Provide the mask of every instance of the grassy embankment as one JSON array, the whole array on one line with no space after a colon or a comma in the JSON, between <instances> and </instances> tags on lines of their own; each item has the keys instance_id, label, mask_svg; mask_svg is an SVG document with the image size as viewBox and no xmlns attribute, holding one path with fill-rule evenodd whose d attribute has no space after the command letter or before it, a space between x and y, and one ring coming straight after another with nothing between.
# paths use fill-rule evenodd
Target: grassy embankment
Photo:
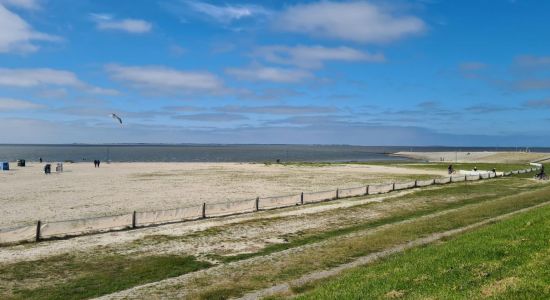
<instances>
[{"instance_id":1,"label":"grassy embankment","mask_svg":"<svg viewBox=\"0 0 550 300\"><path fill-rule=\"evenodd\" d=\"M371 265L356 268L346 272L337 279L323 280L310 285L296 288L297 291L310 290L297 299L378 299L393 298L416 299L468 299L487 298L510 299L550 299L550 293L550 205L540 209L519 215L512 218L463 235L441 244L436 244L407 251Z\"/></svg>"},{"instance_id":2,"label":"grassy embankment","mask_svg":"<svg viewBox=\"0 0 550 300\"><path fill-rule=\"evenodd\" d=\"M260 260L258 264L248 266L249 272L238 279L230 277L231 271L220 278L213 276L199 280L197 286L201 291L196 297L203 298L236 296L246 291L264 287L267 285L294 278L312 271L344 263L358 256L364 255L425 234L469 224L482 219L546 201L542 197L550 191L546 185L535 184L522 178L531 176L526 175L516 177L499 179L485 182L451 185L438 189L420 190L411 195L403 196L403 200L414 202L415 198L438 197L460 198L460 202L434 202L431 206L418 209L397 207L382 219L376 220L366 220L349 226L322 232L303 232L299 235L288 236L288 243L269 246L255 253L225 257L218 257L222 263L241 260L255 256L262 256L305 245L313 245L319 242L327 242L320 250L315 247L296 253L293 257L282 259L277 262ZM131 287L137 285L156 281L209 267L209 263L201 262L187 255L175 256L144 256L136 259L129 255L98 256L93 253L77 253L72 256L65 255L47 258L36 261L4 265L0 266L0 297L10 299L78 299L102 295ZM368 229L441 211L449 210L453 208L460 210L448 214L446 218L432 218L424 220L415 220L407 225L396 225L367 237L346 238L347 235L361 233ZM501 198L505 195L522 193L512 198Z\"/></svg>"},{"instance_id":3,"label":"grassy embankment","mask_svg":"<svg viewBox=\"0 0 550 300\"><path fill-rule=\"evenodd\" d=\"M373 231L369 234L360 234L345 236L335 236L316 247L308 247L298 252L294 252L290 255L257 261L253 264L247 264L245 274L237 268L228 268L227 272L221 276L203 275L194 280L198 285L196 290L190 294L190 298L209 299L223 299L240 296L249 291L265 288L275 284L298 278L313 271L321 270L337 266L352 261L356 258L386 249L393 246L431 234L462 227L493 217L550 200L544 196L550 192L550 188L533 192L529 192L512 197L506 197L458 208L446 214L420 218L404 223L399 223ZM170 289L176 291L187 286L183 283L169 287L165 287L165 292L169 294Z\"/></svg>"},{"instance_id":4,"label":"grassy embankment","mask_svg":"<svg viewBox=\"0 0 550 300\"><path fill-rule=\"evenodd\" d=\"M475 166L479 170L492 170L494 167L498 172L503 172L524 169L532 167L528 164L523 164L515 163L517 164L497 163L456 163L450 162L438 163L440 162L425 163L397 161L371 161L367 162L285 162L273 165L305 167L322 167L344 165L366 165L389 166L411 168L429 170L439 170L443 171L447 170L449 164L452 164L455 170L473 170ZM271 165L271 163L264 163L267 165Z\"/></svg>"}]
</instances>

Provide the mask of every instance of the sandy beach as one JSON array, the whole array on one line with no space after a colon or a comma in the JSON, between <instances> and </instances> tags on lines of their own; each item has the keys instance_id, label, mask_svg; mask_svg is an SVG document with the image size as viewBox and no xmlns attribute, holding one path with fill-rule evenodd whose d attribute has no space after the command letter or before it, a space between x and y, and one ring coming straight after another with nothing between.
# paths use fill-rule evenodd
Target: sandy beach
<instances>
[{"instance_id":1,"label":"sandy beach","mask_svg":"<svg viewBox=\"0 0 550 300\"><path fill-rule=\"evenodd\" d=\"M398 152L393 155L395 156L404 157L432 162L468 162L491 163L527 163L533 161L545 159L550 160L550 153L522 152L494 152L484 151L482 152Z\"/></svg>"},{"instance_id":2,"label":"sandy beach","mask_svg":"<svg viewBox=\"0 0 550 300\"><path fill-rule=\"evenodd\" d=\"M205 202L210 203L270 196L274 196L358 186L413 178L417 175L444 175L443 172L386 166L349 164L322 166L298 166L270 165L246 163L116 163L108 164L102 163L100 168L94 168L92 163L65 164L65 171L60 174L43 175L42 164L31 163L24 167L18 167L12 163L12 170L0 173L0 204L2 208L0 215L0 228L29 224L38 220L54 221L119 214L134 211L148 211L184 207Z\"/></svg>"}]
</instances>

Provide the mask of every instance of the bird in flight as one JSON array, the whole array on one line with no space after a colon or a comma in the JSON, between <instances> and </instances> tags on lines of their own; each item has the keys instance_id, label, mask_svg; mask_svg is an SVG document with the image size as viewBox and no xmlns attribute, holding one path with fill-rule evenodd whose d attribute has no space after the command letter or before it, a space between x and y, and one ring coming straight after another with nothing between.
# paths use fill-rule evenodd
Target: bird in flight
<instances>
[{"instance_id":1,"label":"bird in flight","mask_svg":"<svg viewBox=\"0 0 550 300\"><path fill-rule=\"evenodd\" d=\"M122 127L122 119L120 117L113 113L110 114L110 115L113 119L118 121L121 125Z\"/></svg>"}]
</instances>

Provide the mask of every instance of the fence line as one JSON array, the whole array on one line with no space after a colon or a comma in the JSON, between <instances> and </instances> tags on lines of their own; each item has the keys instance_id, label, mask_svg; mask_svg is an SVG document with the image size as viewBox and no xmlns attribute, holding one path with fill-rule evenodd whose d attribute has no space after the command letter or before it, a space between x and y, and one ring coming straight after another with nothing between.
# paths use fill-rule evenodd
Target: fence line
<instances>
[{"instance_id":1,"label":"fence line","mask_svg":"<svg viewBox=\"0 0 550 300\"><path fill-rule=\"evenodd\" d=\"M540 169L539 167L527 169L496 173L488 172L475 175L452 176L426 180L418 180L407 182L397 182L325 191L273 197L258 197L254 199L213 203L205 203L188 207L154 211L135 212L120 215L51 222L45 222L39 221L35 224L14 228L0 229L0 245L43 240L43 239L60 238L117 230L121 230L208 218L227 216L265 210L315 203L343 198L386 193L413 188L458 182L481 180L531 172Z\"/></svg>"}]
</instances>

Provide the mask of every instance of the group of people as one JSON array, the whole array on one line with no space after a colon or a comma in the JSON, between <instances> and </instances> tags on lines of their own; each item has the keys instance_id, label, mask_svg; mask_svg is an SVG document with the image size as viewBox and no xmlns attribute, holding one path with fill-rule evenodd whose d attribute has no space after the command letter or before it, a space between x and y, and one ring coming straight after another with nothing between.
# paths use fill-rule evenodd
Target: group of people
<instances>
[{"instance_id":1,"label":"group of people","mask_svg":"<svg viewBox=\"0 0 550 300\"><path fill-rule=\"evenodd\" d=\"M95 168L99 168L100 166L100 162L101 164L100 160L94 160L94 166Z\"/></svg>"}]
</instances>

